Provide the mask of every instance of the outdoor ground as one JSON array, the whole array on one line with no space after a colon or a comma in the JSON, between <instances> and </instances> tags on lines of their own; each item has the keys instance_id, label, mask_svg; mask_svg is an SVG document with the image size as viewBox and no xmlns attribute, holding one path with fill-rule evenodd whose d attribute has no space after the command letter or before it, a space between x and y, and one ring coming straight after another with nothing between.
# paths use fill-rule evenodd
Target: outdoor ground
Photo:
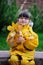
<instances>
[{"instance_id":1,"label":"outdoor ground","mask_svg":"<svg viewBox=\"0 0 43 65\"><path fill-rule=\"evenodd\" d=\"M1 33L0 34L0 50L9 50L9 48L10 48L6 42L6 40L7 36L5 32ZM39 50L42 51L43 49L43 33L37 33L39 37L39 45L37 49L35 50ZM4 34L3 35L3 33L4 33Z\"/></svg>"}]
</instances>

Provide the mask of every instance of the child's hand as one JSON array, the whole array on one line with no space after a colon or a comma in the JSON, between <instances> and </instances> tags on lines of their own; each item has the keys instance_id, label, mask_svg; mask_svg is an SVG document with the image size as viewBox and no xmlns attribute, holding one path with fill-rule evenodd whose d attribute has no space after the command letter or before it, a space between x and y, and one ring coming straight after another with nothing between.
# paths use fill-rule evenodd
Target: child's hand
<instances>
[{"instance_id":1,"label":"child's hand","mask_svg":"<svg viewBox=\"0 0 43 65\"><path fill-rule=\"evenodd\" d=\"M19 37L18 39L18 43L23 42L21 41L25 42L25 39L23 37Z\"/></svg>"}]
</instances>

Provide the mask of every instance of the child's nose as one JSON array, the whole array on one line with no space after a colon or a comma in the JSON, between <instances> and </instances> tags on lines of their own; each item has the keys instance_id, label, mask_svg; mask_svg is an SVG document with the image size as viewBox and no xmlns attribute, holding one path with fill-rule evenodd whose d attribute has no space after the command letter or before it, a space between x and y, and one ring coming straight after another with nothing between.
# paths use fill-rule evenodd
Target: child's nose
<instances>
[{"instance_id":1,"label":"child's nose","mask_svg":"<svg viewBox=\"0 0 43 65\"><path fill-rule=\"evenodd\" d=\"M24 21L25 21L25 19L21 19Z\"/></svg>"}]
</instances>

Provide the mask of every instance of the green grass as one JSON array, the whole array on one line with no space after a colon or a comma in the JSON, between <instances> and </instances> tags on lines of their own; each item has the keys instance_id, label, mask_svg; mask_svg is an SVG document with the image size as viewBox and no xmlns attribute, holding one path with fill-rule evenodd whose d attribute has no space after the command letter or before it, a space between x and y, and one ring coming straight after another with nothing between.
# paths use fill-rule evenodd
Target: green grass
<instances>
[{"instance_id":1,"label":"green grass","mask_svg":"<svg viewBox=\"0 0 43 65\"><path fill-rule=\"evenodd\" d=\"M0 50L9 50L10 47L8 45L6 41L7 36L6 32L1 32L0 35Z\"/></svg>"},{"instance_id":2,"label":"green grass","mask_svg":"<svg viewBox=\"0 0 43 65\"><path fill-rule=\"evenodd\" d=\"M10 48L6 42L7 35L6 32L2 32L1 34L0 32L0 50L9 50L9 48ZM39 41L39 45L36 50L38 50L42 51L43 49L43 33L38 33Z\"/></svg>"},{"instance_id":3,"label":"green grass","mask_svg":"<svg viewBox=\"0 0 43 65\"><path fill-rule=\"evenodd\" d=\"M38 50L39 50L43 51L43 33L38 33L39 41L39 45L37 49Z\"/></svg>"}]
</instances>

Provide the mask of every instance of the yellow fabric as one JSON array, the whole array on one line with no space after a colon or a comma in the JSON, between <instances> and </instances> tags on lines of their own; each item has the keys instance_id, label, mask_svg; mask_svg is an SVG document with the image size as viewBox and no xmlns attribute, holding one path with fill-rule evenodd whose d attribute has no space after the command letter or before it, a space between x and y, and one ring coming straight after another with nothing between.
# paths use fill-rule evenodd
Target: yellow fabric
<instances>
[{"instance_id":1,"label":"yellow fabric","mask_svg":"<svg viewBox=\"0 0 43 65\"><path fill-rule=\"evenodd\" d=\"M25 49L26 52L25 53L17 50L14 51L13 49L13 52L11 48L10 52L11 56L14 55L15 56L17 54L22 55L20 56L25 57L29 59L35 59L33 58L34 56L35 50L31 51L26 51Z\"/></svg>"},{"instance_id":2,"label":"yellow fabric","mask_svg":"<svg viewBox=\"0 0 43 65\"><path fill-rule=\"evenodd\" d=\"M22 26L16 23L17 24L12 23L12 26L8 26L7 28L10 32L7 39L10 38L12 36L16 37L15 38L13 45L16 46L17 44L18 38L19 36L23 36L26 40L26 42L24 44L26 47L33 50L34 49L38 46L38 36L35 32L34 33L32 29L29 25L23 26ZM22 32L20 35L15 33L17 32L20 31ZM23 47L22 44L17 47L20 49L20 47ZM33 37L33 39L29 39L32 35ZM22 40L21 44L23 42ZM11 44L10 42L9 46ZM8 41L9 40L7 40L7 41ZM15 32L15 31L16 31L16 32Z\"/></svg>"},{"instance_id":3,"label":"yellow fabric","mask_svg":"<svg viewBox=\"0 0 43 65\"><path fill-rule=\"evenodd\" d=\"M38 45L38 35L36 33L32 33L33 39L29 39L31 40L27 39L25 44L24 45L28 48L32 50L36 48Z\"/></svg>"},{"instance_id":4,"label":"yellow fabric","mask_svg":"<svg viewBox=\"0 0 43 65\"><path fill-rule=\"evenodd\" d=\"M28 60L30 60L30 59L34 59L35 48L38 46L38 35L35 32L33 32L32 28L29 25L22 26L17 23L15 24L15 23L12 23L12 26L8 26L7 28L11 32L8 34L8 37L7 37L7 42L11 46L11 49L10 49L10 55L11 55L10 61L14 61L15 60L16 63L16 59L18 61L18 59L16 55L18 54L18 55L21 55L22 57L21 65L22 63L27 62ZM22 36L22 37L24 37L25 40L25 43L23 41L20 43L17 42L18 41L18 37ZM31 61L31 63L29 65L34 65L34 64L31 64L34 63L34 61ZM9 39L12 38L12 40ZM24 45L26 48L24 48ZM27 49L29 49L28 51ZM25 63L24 65L26 65ZM26 48L28 48L26 49ZM20 33L20 34L19 33ZM12 47L13 47L13 48ZM31 50L31 51L30 51ZM14 65L14 64L13 64Z\"/></svg>"},{"instance_id":5,"label":"yellow fabric","mask_svg":"<svg viewBox=\"0 0 43 65\"><path fill-rule=\"evenodd\" d=\"M19 60L17 56L18 55L16 54L21 55L22 59L20 62L22 63L19 65L35 65L34 58L34 52L36 51L32 50L34 51L29 51L25 53L15 50L15 51L10 50L11 58L10 57L9 61L12 65L16 65L15 63L18 63L16 64L18 65L19 64ZM32 61L28 61L31 60L32 59Z\"/></svg>"}]
</instances>

